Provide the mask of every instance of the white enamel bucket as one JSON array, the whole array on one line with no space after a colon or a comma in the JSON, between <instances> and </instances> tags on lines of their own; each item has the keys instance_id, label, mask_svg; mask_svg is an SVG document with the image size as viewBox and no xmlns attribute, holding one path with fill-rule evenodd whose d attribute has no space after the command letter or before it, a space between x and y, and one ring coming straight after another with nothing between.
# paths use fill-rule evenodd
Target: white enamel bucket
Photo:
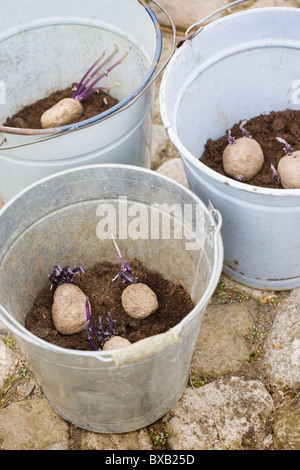
<instances>
[{"instance_id":1,"label":"white enamel bucket","mask_svg":"<svg viewBox=\"0 0 300 470\"><path fill-rule=\"evenodd\" d=\"M18 192L39 179L59 171L78 166L99 163L117 163L132 164L149 168L151 153L152 109L154 94L154 82L166 63L158 69L162 48L162 35L159 23L152 9L142 0L91 0L87 1L61 0L44 1L36 0L13 0L1 4L0 42L0 124L24 106L43 98L55 90L63 89L80 80L84 73L105 50L108 54L117 46L119 50L113 60L120 58L126 51L130 50L125 60L101 81L101 85L121 84L111 90L111 95L119 100L119 104L107 111L87 120L59 128L42 130L34 129L25 130L0 126L0 196L5 202ZM175 41L175 30L173 22L167 13L157 2L152 2L165 12L171 23Z\"/></svg>"}]
</instances>

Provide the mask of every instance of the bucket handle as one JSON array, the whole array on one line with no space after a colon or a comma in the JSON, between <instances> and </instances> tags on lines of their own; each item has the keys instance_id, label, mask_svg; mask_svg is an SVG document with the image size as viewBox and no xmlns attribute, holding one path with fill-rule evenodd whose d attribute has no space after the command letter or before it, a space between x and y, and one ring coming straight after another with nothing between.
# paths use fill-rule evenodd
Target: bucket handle
<instances>
[{"instance_id":1,"label":"bucket handle","mask_svg":"<svg viewBox=\"0 0 300 470\"><path fill-rule=\"evenodd\" d=\"M164 7L163 7L155 0L149 0L157 6L167 17L170 23L172 31L172 48L171 52L166 60L151 78L143 89L142 89L128 102L121 107L110 114L101 118L101 122L127 109L133 105L146 90L150 87L163 71L166 67L171 59L176 49L176 27L171 17ZM41 135L42 137L34 140L18 144L1 147L6 141L6 139L3 135L3 139L0 143L0 147L1 151L9 150L49 140L78 130L79 129L75 124L75 126L63 131L59 128L50 130L51 134L49 134L49 129L28 129L26 130L22 129L22 133L28 135ZM16 128L10 128L0 125L0 133L5 134L5 133L18 134L21 130ZM89 123L81 126L80 129L84 129L92 126L98 123L100 121ZM149 8L144 0L137 0L145 9ZM159 24L157 24L156 28L160 28ZM47 136L43 136L46 132Z\"/></svg>"},{"instance_id":2,"label":"bucket handle","mask_svg":"<svg viewBox=\"0 0 300 470\"><path fill-rule=\"evenodd\" d=\"M177 47L178 48L187 40L193 39L195 37L205 28L202 26L195 32L193 34L192 30L197 27L205 23L210 19L216 15L234 6L245 2L250 0L237 0L224 6L215 11L204 18L198 21L193 24L186 30L184 39L178 42Z\"/></svg>"},{"instance_id":3,"label":"bucket handle","mask_svg":"<svg viewBox=\"0 0 300 470\"><path fill-rule=\"evenodd\" d=\"M176 49L176 27L171 17L164 7L155 0L148 0L150 1L156 5L166 16L170 23L172 31L172 48L171 52L168 57L165 61L161 66L161 67L153 76L149 81L145 88L144 89L140 91L140 92L126 107L130 107L132 103L152 85L161 74L168 64L172 57ZM138 2L142 4L146 9L148 7L147 6L144 0L138 0ZM125 107L121 109L123 110ZM158 26L159 28L159 23Z\"/></svg>"}]
</instances>

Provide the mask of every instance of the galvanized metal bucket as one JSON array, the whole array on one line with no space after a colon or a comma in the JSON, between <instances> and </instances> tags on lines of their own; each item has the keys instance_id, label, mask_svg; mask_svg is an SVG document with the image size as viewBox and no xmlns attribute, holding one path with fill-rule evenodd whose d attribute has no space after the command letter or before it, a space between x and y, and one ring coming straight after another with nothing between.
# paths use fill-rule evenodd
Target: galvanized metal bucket
<instances>
[{"instance_id":1,"label":"galvanized metal bucket","mask_svg":"<svg viewBox=\"0 0 300 470\"><path fill-rule=\"evenodd\" d=\"M46 178L28 188L8 202L0 212L0 320L26 350L44 391L52 406L64 419L88 430L104 433L121 433L144 427L154 422L170 410L182 395L187 384L190 362L197 336L207 304L216 287L223 266L223 247L220 233L221 215L211 207L207 208L194 193L172 180L149 170L127 165L94 165L66 171ZM49 284L48 275L54 264L92 266L98 261L120 262L110 235L110 230L114 234L124 258L129 261L137 258L151 270L160 272L164 277L182 285L192 297L195 307L180 323L165 333L151 337L133 344L126 349L117 351L74 351L55 346L35 336L24 327L25 318L41 288ZM144 230L134 235L130 228L132 224L136 225L137 217ZM108 232L102 233L101 224L108 225Z\"/></svg>"},{"instance_id":2,"label":"galvanized metal bucket","mask_svg":"<svg viewBox=\"0 0 300 470\"><path fill-rule=\"evenodd\" d=\"M191 189L206 203L209 199L223 216L222 234L224 245L224 271L228 276L245 285L261 289L281 290L300 287L300 190L267 189L242 183L221 175L199 161L208 138L216 139L224 135L236 122L266 113L288 109L299 109L300 47L299 27L300 9L279 7L254 9L230 15L201 28L177 50L164 73L160 91L161 116L170 138L180 153Z\"/></svg>"},{"instance_id":3,"label":"galvanized metal bucket","mask_svg":"<svg viewBox=\"0 0 300 470\"><path fill-rule=\"evenodd\" d=\"M18 192L39 179L54 173L78 166L99 163L122 163L150 167L152 119L152 109L154 94L153 83L168 61L159 65L162 49L162 35L159 23L152 9L142 0L92 0L88 2L51 0L51 2L13 0L1 6L0 43L0 125L24 106L33 103L54 91L68 87L81 78L86 71L105 50L108 56L117 45L119 51L115 56L115 60L130 50L125 60L101 81L101 85L111 85L117 82L121 84L109 92L120 102L107 111L94 117L75 124L52 129L25 129L0 126L0 196L5 202ZM167 16L173 29L173 44L176 34L174 24L165 9L152 0ZM174 51L174 45L170 57Z\"/></svg>"}]
</instances>

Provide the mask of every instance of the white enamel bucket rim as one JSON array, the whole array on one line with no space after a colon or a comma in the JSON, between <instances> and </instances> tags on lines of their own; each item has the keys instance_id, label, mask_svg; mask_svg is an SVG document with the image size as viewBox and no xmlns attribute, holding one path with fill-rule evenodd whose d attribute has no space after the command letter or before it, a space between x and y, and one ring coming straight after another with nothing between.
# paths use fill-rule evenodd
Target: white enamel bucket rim
<instances>
[{"instance_id":1,"label":"white enamel bucket rim","mask_svg":"<svg viewBox=\"0 0 300 470\"><path fill-rule=\"evenodd\" d=\"M173 65L181 54L185 53L185 50L193 38L185 41L177 50L172 57L164 72L161 83L159 96L161 117L165 128L172 142L184 158L195 167L208 176L222 184L226 184L233 188L255 194L268 196L283 197L300 196L300 189L289 189L265 188L243 183L222 175L204 164L187 149L180 140L170 121L166 104L166 89L169 76L172 72ZM245 11L237 12L221 18L203 27L203 31L215 28L220 23L238 20L238 16L251 15L256 15L260 12L260 14L267 11L272 12L292 11L298 13L300 20L300 9L291 7L264 7ZM201 38L201 30L200 35Z\"/></svg>"},{"instance_id":2,"label":"white enamel bucket rim","mask_svg":"<svg viewBox=\"0 0 300 470\"><path fill-rule=\"evenodd\" d=\"M24 129L0 125L0 132L10 134L14 134L27 136L30 135L34 136L39 135L48 135L40 140L42 140L58 136L62 134L74 131L94 125L114 115L132 105L141 94L146 90L162 71L168 62L168 59L166 62L158 73L154 76L160 60L162 51L162 33L158 19L152 9L142 0L137 0L145 9L154 26L156 37L156 49L152 63L146 75L140 85L131 93L129 95L114 106L107 110L91 118L68 125L54 128L44 129ZM171 18L167 12L157 1L150 0L155 4L165 13L169 21L170 21L173 32L173 44L175 41L175 26ZM22 144L16 145L17 147L36 143L41 141L39 140L28 142ZM10 148L8 147L3 147L2 151ZM18 28L16 28L16 32L20 32Z\"/></svg>"},{"instance_id":3,"label":"white enamel bucket rim","mask_svg":"<svg viewBox=\"0 0 300 470\"><path fill-rule=\"evenodd\" d=\"M43 183L64 175L82 171L89 169L114 168L118 168L151 175L155 174L158 180L172 182L173 186L187 193L196 204L200 202L209 216L209 211L199 197L193 192L176 181L166 176L153 171L153 170L126 164L95 164L75 168L59 172L41 179L22 190L7 202L0 211L0 220L3 213L21 197L25 197L33 189ZM16 319L12 317L8 311L0 304L0 314L2 311L1 321L10 331L14 332L26 341L57 353L59 354L84 357L92 357L97 359L101 362L114 364L114 360L111 351L88 351L67 349L50 343L36 336L19 323ZM205 307L212 295L212 289L215 284L215 279L216 273L221 272L223 264L223 245L220 233L222 218L220 212L214 209L218 219L214 234L215 244L214 250L216 254L212 271L212 276L204 293L200 300L184 319L172 328L179 337L182 329L198 312ZM134 367L136 363L144 363L152 360L154 356L132 363L125 366L128 367ZM156 356L164 355L165 350L155 355ZM175 348L176 344L169 347Z\"/></svg>"}]
</instances>

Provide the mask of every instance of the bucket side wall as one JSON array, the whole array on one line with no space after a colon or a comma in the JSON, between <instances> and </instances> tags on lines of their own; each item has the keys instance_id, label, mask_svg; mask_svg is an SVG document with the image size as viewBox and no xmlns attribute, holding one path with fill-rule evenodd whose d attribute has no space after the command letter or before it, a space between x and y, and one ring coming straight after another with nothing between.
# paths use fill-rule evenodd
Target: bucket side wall
<instances>
[{"instance_id":1,"label":"bucket side wall","mask_svg":"<svg viewBox=\"0 0 300 470\"><path fill-rule=\"evenodd\" d=\"M183 164L191 187L195 193L201 196L204 202L210 201L222 214L223 222L221 231L224 242L224 273L241 283L256 288L266 290L283 290L300 287L300 261L299 257L300 245L299 229L300 225L300 214L299 197L291 198L280 198L287 203L283 205L275 205L278 199L271 196L252 195L252 202L243 191L237 191L230 187L216 181L203 173L199 173L186 157L182 155Z\"/></svg>"},{"instance_id":2,"label":"bucket side wall","mask_svg":"<svg viewBox=\"0 0 300 470\"><path fill-rule=\"evenodd\" d=\"M72 368L64 366L60 363L54 363L51 358L45 362L45 353L41 354L40 349L15 335L16 339L27 351L38 378L43 386L43 390L51 405L61 417L77 426L94 432L107 433L118 433L134 431L149 425L156 421L173 408L184 392L189 378L189 367L201 321L197 321L195 327L191 328L179 344L169 348L163 353L149 360L118 368L112 367L105 368L93 358L89 362L85 357L84 366L77 365ZM199 312L202 319L204 312Z\"/></svg>"}]
</instances>

